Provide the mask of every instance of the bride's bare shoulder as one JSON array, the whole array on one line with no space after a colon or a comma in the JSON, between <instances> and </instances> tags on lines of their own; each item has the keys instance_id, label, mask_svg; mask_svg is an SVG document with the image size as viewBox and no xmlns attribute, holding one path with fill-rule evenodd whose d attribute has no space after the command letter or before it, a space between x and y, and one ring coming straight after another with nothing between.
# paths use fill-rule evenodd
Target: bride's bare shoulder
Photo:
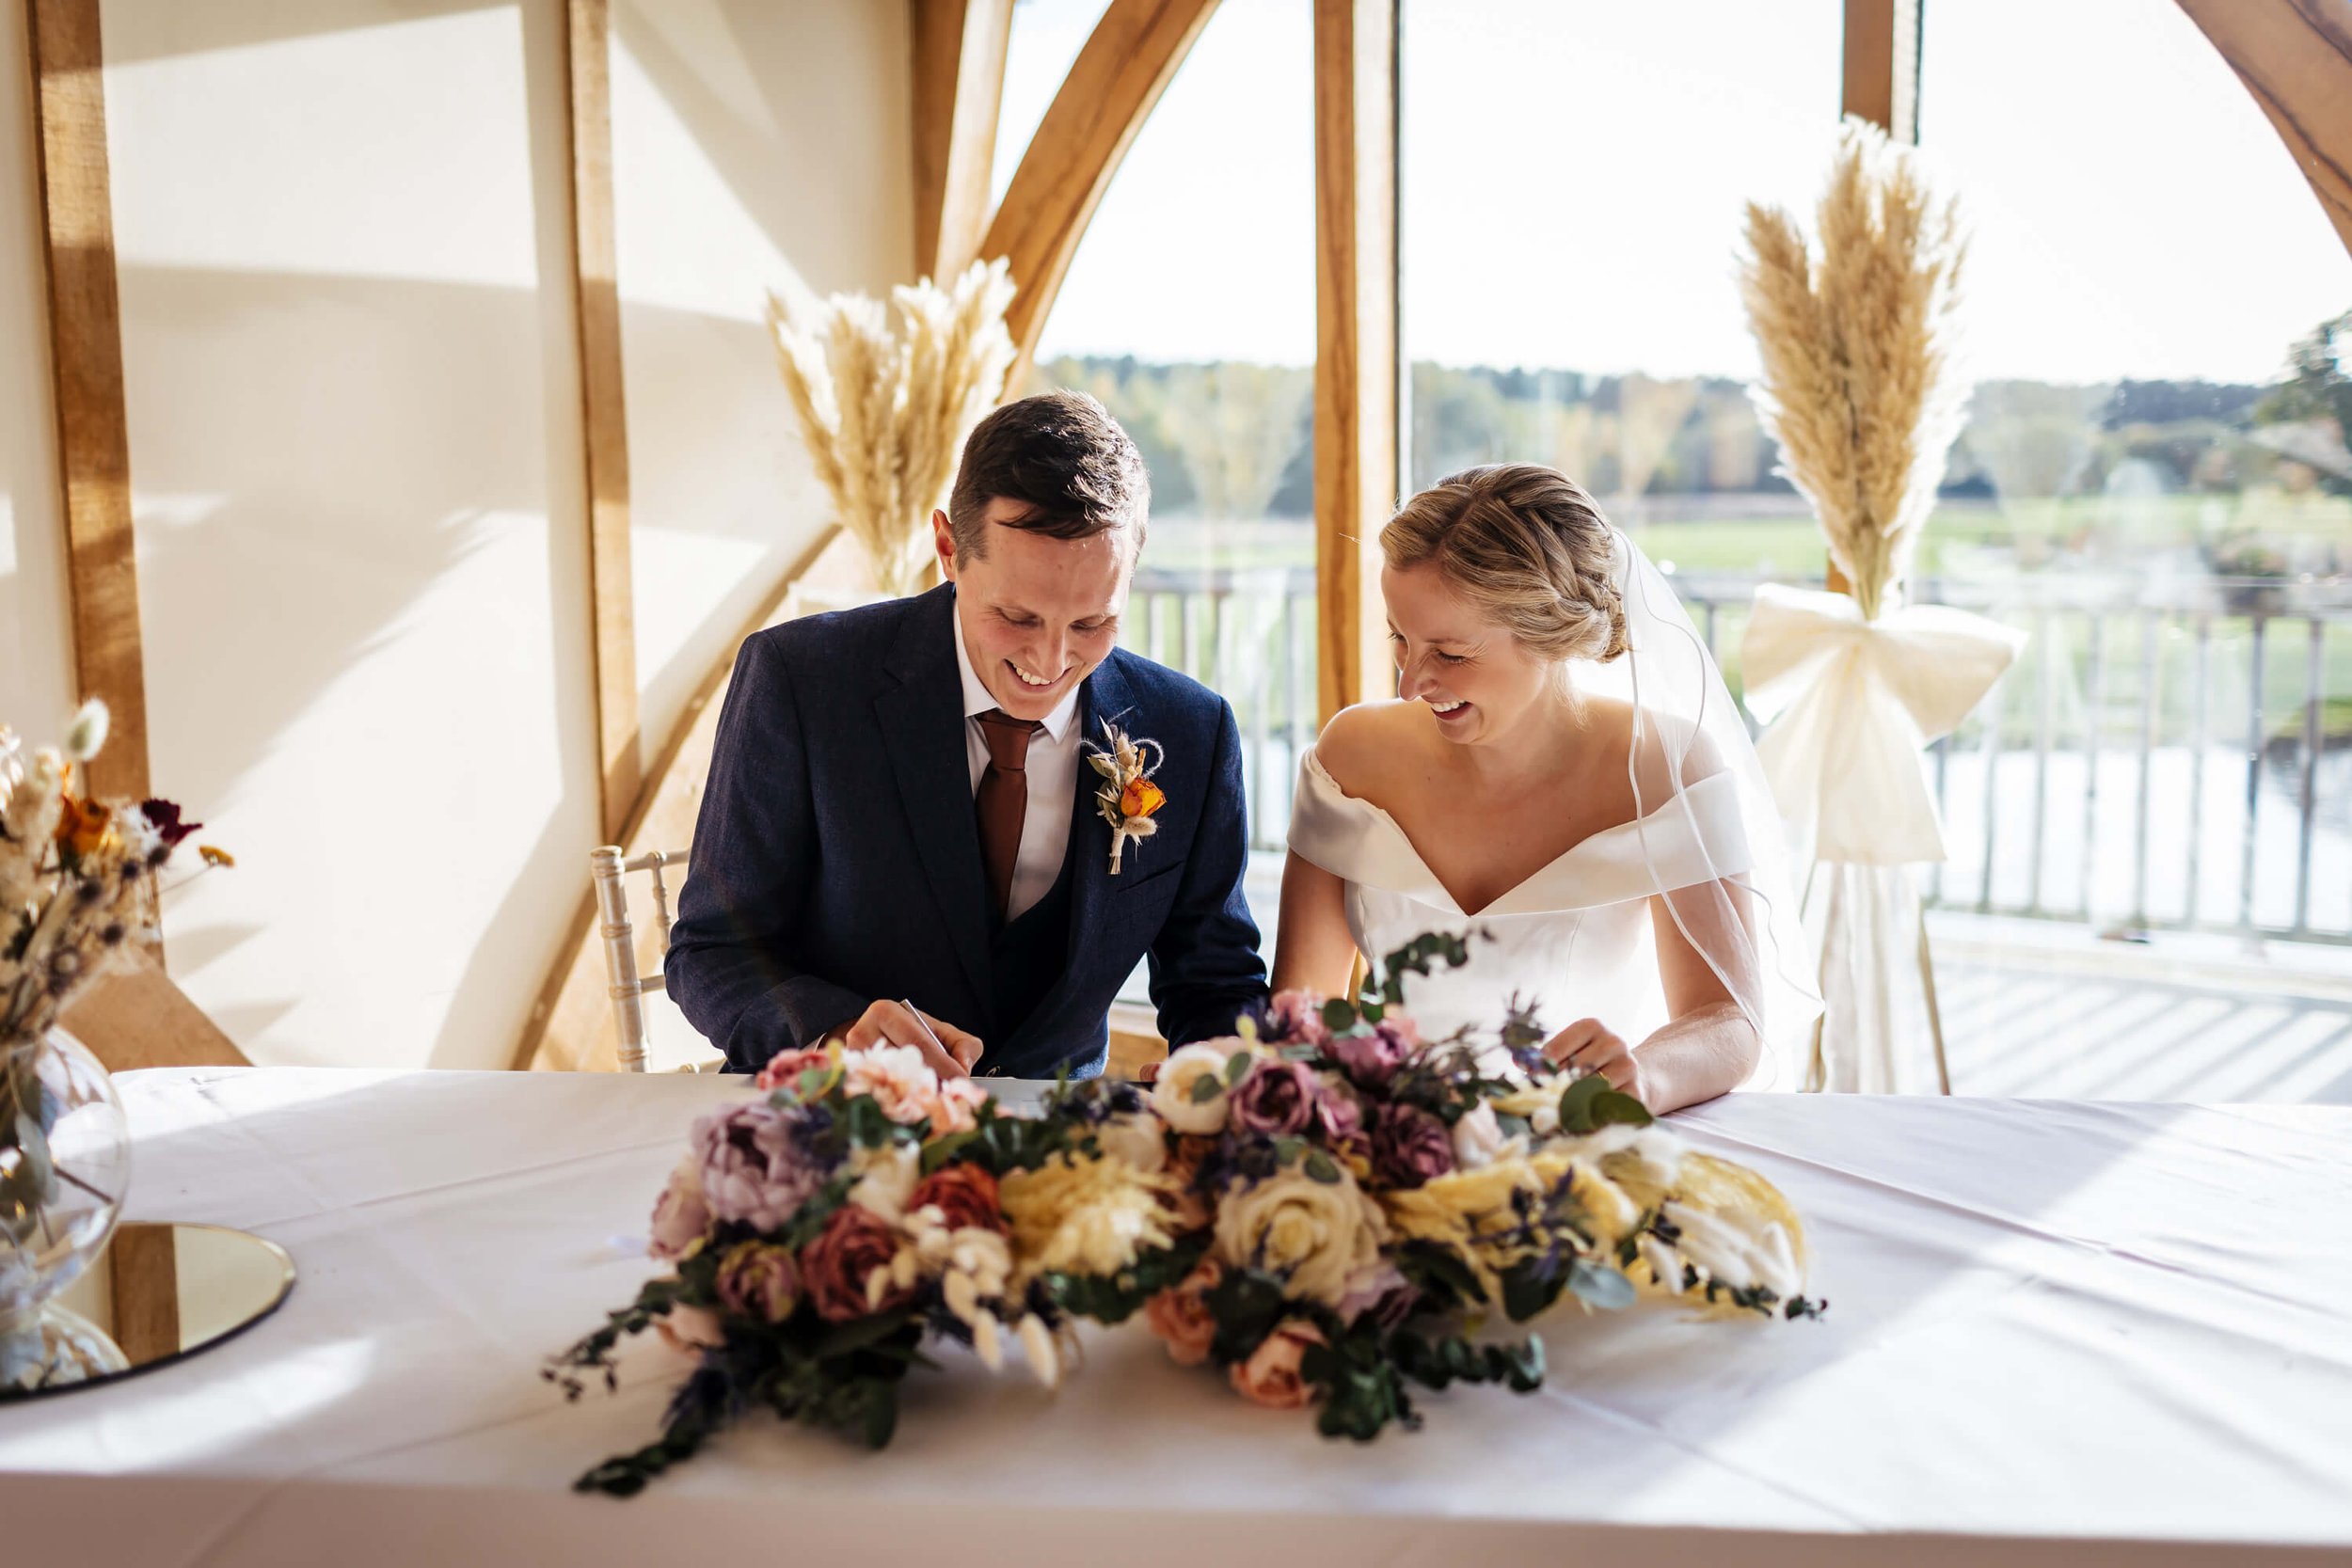
<instances>
[{"instance_id":1,"label":"bride's bare shoulder","mask_svg":"<svg viewBox=\"0 0 2352 1568\"><path fill-rule=\"evenodd\" d=\"M1343 792L1360 799L1378 797L1391 778L1401 756L1422 741L1428 723L1425 709L1418 703L1391 700L1356 705L1341 711L1327 723L1315 744L1315 755Z\"/></svg>"}]
</instances>

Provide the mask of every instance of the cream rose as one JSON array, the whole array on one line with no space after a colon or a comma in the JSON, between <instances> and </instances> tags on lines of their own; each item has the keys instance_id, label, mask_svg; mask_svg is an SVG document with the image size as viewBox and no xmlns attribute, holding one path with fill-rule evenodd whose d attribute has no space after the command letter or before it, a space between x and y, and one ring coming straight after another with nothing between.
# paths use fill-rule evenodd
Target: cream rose
<instances>
[{"instance_id":1,"label":"cream rose","mask_svg":"<svg viewBox=\"0 0 2352 1568\"><path fill-rule=\"evenodd\" d=\"M1468 1171L1481 1169L1492 1164L1511 1147L1511 1141L1505 1138L1492 1104L1483 1101L1458 1118L1452 1128L1451 1140L1457 1169Z\"/></svg>"},{"instance_id":2,"label":"cream rose","mask_svg":"<svg viewBox=\"0 0 2352 1568\"><path fill-rule=\"evenodd\" d=\"M1216 1254L1231 1267L1260 1269L1284 1277L1286 1296L1335 1306L1346 1295L1351 1280L1377 1261L1386 1222L1343 1167L1334 1182L1318 1181L1295 1165L1252 1187L1229 1189L1218 1207L1215 1229Z\"/></svg>"},{"instance_id":3,"label":"cream rose","mask_svg":"<svg viewBox=\"0 0 2352 1568\"><path fill-rule=\"evenodd\" d=\"M1152 1105L1165 1122L1180 1133L1212 1135L1225 1129L1230 1104L1221 1078L1233 1052L1244 1048L1239 1040L1197 1042L1176 1050L1162 1066L1152 1088ZM1197 1085L1205 1079L1216 1084L1216 1092L1196 1101Z\"/></svg>"},{"instance_id":4,"label":"cream rose","mask_svg":"<svg viewBox=\"0 0 2352 1568\"><path fill-rule=\"evenodd\" d=\"M860 1177L848 1195L850 1202L895 1224L904 1219L906 1206L921 1178L919 1149L911 1145L893 1145L879 1148L858 1148L851 1154L850 1168Z\"/></svg>"},{"instance_id":5,"label":"cream rose","mask_svg":"<svg viewBox=\"0 0 2352 1568\"><path fill-rule=\"evenodd\" d=\"M1147 1174L1157 1174L1166 1168L1168 1161L1165 1128L1160 1118L1148 1113L1110 1117L1095 1132L1103 1155L1130 1165Z\"/></svg>"}]
</instances>

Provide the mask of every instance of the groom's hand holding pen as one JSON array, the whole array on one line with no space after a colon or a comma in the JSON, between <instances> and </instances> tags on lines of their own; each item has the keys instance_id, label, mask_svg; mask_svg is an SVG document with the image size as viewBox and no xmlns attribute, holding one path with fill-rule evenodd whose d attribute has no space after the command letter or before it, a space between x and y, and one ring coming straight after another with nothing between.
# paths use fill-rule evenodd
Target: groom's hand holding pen
<instances>
[{"instance_id":1,"label":"groom's hand holding pen","mask_svg":"<svg viewBox=\"0 0 2352 1568\"><path fill-rule=\"evenodd\" d=\"M926 1015L908 1002L877 1000L854 1022L827 1033L841 1037L849 1050L862 1050L882 1045L913 1045L921 1050L928 1064L944 1078L966 1077L981 1056L982 1043L978 1037L948 1022Z\"/></svg>"}]
</instances>

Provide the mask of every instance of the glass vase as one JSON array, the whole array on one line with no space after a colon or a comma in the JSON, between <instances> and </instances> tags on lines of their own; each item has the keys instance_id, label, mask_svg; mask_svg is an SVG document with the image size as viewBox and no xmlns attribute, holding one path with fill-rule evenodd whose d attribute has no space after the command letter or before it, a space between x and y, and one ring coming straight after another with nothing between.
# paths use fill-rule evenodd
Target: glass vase
<instances>
[{"instance_id":1,"label":"glass vase","mask_svg":"<svg viewBox=\"0 0 2352 1568\"><path fill-rule=\"evenodd\" d=\"M0 1042L0 1376L21 1388L72 1373L51 1364L80 1338L70 1323L43 1325L48 1306L104 1248L120 1214L131 1171L127 1115L104 1068L87 1049L61 1029L32 1038Z\"/></svg>"}]
</instances>

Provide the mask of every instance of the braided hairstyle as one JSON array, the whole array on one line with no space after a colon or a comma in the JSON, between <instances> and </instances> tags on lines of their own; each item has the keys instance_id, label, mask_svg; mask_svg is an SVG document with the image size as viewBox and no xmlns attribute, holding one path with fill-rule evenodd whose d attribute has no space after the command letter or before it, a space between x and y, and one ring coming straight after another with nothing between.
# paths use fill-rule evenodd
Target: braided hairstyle
<instances>
[{"instance_id":1,"label":"braided hairstyle","mask_svg":"<svg viewBox=\"0 0 2352 1568\"><path fill-rule=\"evenodd\" d=\"M1613 575L1616 563L1613 530L1583 488L1556 469L1533 464L1502 464L1463 469L1412 498L1383 529L1379 541L1388 564L1402 571L1429 562L1488 619L1504 626L1518 641L1546 659L1611 661L1628 650L1625 610Z\"/></svg>"}]
</instances>

